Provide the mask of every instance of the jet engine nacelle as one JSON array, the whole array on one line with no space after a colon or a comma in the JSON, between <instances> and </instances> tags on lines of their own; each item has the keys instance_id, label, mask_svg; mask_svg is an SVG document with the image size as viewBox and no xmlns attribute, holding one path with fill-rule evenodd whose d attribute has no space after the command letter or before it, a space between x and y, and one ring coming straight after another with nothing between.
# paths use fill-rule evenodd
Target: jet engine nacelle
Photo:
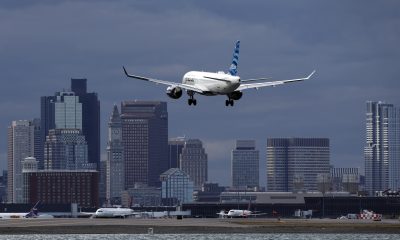
<instances>
[{"instance_id":1,"label":"jet engine nacelle","mask_svg":"<svg viewBox=\"0 0 400 240\"><path fill-rule=\"evenodd\" d=\"M233 92L228 94L228 96L229 98L234 100L238 100L242 97L243 93L239 91L235 91Z\"/></svg>"},{"instance_id":2,"label":"jet engine nacelle","mask_svg":"<svg viewBox=\"0 0 400 240\"><path fill-rule=\"evenodd\" d=\"M178 87L170 86L169 86L166 91L166 93L170 98L177 99L181 97L183 93L182 89Z\"/></svg>"}]
</instances>

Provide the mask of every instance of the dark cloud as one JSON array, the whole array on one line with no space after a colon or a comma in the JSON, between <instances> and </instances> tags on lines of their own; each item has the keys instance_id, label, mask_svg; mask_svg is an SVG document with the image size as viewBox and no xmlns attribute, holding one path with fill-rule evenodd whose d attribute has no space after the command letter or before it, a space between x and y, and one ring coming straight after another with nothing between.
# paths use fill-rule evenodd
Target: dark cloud
<instances>
[{"instance_id":1,"label":"dark cloud","mask_svg":"<svg viewBox=\"0 0 400 240\"><path fill-rule=\"evenodd\" d=\"M40 115L39 97L69 87L69 78L74 77L87 77L90 91L98 91L102 106L102 145L104 150L106 135L106 122L114 103L130 99L153 99L167 101L170 119L170 137L183 135L204 140L209 150L211 180L229 184L229 170L230 152L237 138L256 139L261 153L261 167L265 168L265 146L267 137L329 137L331 141L332 163L342 166L363 166L365 100L385 100L400 106L398 94L400 53L398 45L400 38L400 14L398 1L235 1L88 1L0 1L0 77L2 85L0 99L0 136L0 156L5 167L6 137L6 128L14 119L29 119ZM242 78L270 76L276 79L299 77L317 69L315 77L307 82L267 89L246 91L243 98L232 109L224 106L224 97L198 97L199 105L195 108L187 106L186 99L171 100L164 93L164 87L126 79L121 69L124 64L131 72L179 82L183 74L188 70L226 71L230 63L234 43L238 38L242 41L238 70ZM265 169L262 168L261 181L265 185Z\"/></svg>"}]
</instances>

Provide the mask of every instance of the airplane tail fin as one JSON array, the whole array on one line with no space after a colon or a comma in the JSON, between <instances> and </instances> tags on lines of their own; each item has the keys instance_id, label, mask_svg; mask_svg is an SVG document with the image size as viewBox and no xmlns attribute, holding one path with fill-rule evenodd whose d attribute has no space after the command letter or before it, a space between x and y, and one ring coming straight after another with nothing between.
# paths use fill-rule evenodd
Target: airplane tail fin
<instances>
[{"instance_id":1,"label":"airplane tail fin","mask_svg":"<svg viewBox=\"0 0 400 240\"><path fill-rule=\"evenodd\" d=\"M38 209L39 208L37 208L40 202L39 200L31 209L29 213L25 215L27 216L24 217L29 218L34 218L38 217L39 214Z\"/></svg>"},{"instance_id":2,"label":"airplane tail fin","mask_svg":"<svg viewBox=\"0 0 400 240\"><path fill-rule=\"evenodd\" d=\"M229 71L230 75L235 76L237 75L237 69L239 54L240 41L238 40L236 43L234 50L232 62L230 66Z\"/></svg>"}]
</instances>

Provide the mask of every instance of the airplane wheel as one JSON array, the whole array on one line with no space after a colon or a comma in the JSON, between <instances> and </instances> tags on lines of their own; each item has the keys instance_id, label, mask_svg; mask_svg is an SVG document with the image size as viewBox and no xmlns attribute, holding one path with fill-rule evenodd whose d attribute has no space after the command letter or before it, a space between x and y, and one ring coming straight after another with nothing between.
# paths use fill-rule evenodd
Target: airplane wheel
<instances>
[{"instance_id":1,"label":"airplane wheel","mask_svg":"<svg viewBox=\"0 0 400 240\"><path fill-rule=\"evenodd\" d=\"M188 105L192 105L192 99L188 99Z\"/></svg>"},{"instance_id":2,"label":"airplane wheel","mask_svg":"<svg viewBox=\"0 0 400 240\"><path fill-rule=\"evenodd\" d=\"M230 103L229 100L226 100L225 103L226 106L229 106Z\"/></svg>"},{"instance_id":3,"label":"airplane wheel","mask_svg":"<svg viewBox=\"0 0 400 240\"><path fill-rule=\"evenodd\" d=\"M192 101L194 106L198 105L197 104L197 100L196 99L192 99L194 100Z\"/></svg>"},{"instance_id":4,"label":"airplane wheel","mask_svg":"<svg viewBox=\"0 0 400 240\"><path fill-rule=\"evenodd\" d=\"M233 106L234 106L234 101L232 100L230 100L230 105Z\"/></svg>"}]
</instances>

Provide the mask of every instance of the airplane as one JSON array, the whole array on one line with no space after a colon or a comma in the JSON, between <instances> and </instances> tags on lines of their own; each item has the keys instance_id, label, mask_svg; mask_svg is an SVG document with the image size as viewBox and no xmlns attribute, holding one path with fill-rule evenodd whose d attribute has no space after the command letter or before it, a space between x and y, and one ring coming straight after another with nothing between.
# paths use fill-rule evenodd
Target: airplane
<instances>
[{"instance_id":1,"label":"airplane","mask_svg":"<svg viewBox=\"0 0 400 240\"><path fill-rule=\"evenodd\" d=\"M39 200L31 209L30 212L26 213L0 213L0 219L12 219L31 218L46 218L44 219L54 218L54 216L47 214L39 214L37 207L40 202Z\"/></svg>"},{"instance_id":2,"label":"airplane","mask_svg":"<svg viewBox=\"0 0 400 240\"><path fill-rule=\"evenodd\" d=\"M101 218L124 218L135 215L139 215L141 213L136 212L133 210L129 208L123 208L120 207L116 208L99 208L93 215L92 213L92 217Z\"/></svg>"},{"instance_id":3,"label":"airplane","mask_svg":"<svg viewBox=\"0 0 400 240\"><path fill-rule=\"evenodd\" d=\"M265 82L256 82L271 79L269 78L241 79L237 74L237 69L239 54L240 41L237 41L235 45L232 62L228 72L219 71L215 73L211 72L190 71L183 75L182 83L173 82L129 74L123 65L123 69L126 76L132 78L164 85L168 86L165 93L172 99L179 99L185 90L189 97L188 102L189 105L196 105L197 101L194 97L195 94L205 95L206 96L225 95L229 98L225 102L225 106L233 106L235 100L239 100L243 95L243 91L249 89L257 89L264 87L273 87L284 84L307 80L315 73L315 69L306 77L294 79Z\"/></svg>"},{"instance_id":4,"label":"airplane","mask_svg":"<svg viewBox=\"0 0 400 240\"><path fill-rule=\"evenodd\" d=\"M217 214L222 218L227 218L225 217L232 218L239 217L243 217L245 218L251 216L257 216L266 215L266 213L258 213L248 210L230 209L227 213L223 210L222 210L218 213Z\"/></svg>"}]
</instances>

